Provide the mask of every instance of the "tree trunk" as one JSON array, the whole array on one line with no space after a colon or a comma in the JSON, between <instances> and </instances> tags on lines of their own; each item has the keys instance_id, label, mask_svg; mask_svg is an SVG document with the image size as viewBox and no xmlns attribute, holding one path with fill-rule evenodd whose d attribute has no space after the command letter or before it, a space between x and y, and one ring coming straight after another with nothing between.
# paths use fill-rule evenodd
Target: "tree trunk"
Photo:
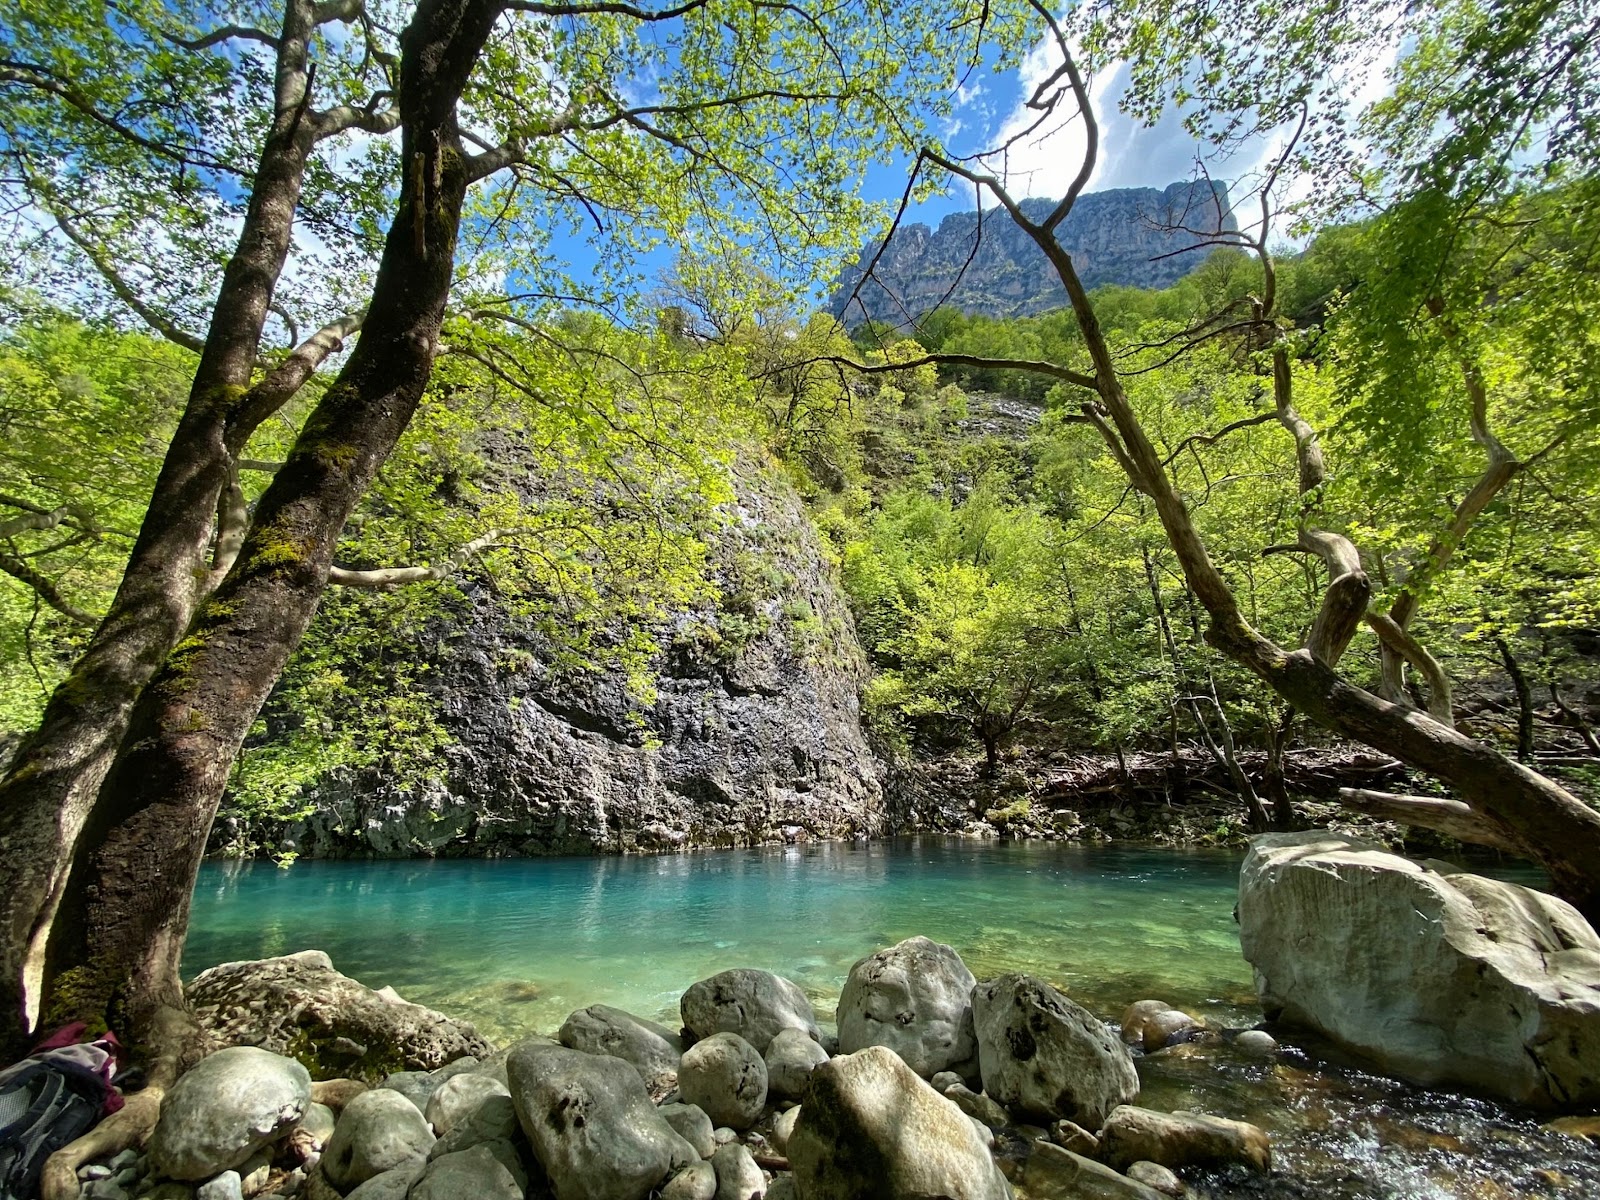
<instances>
[{"instance_id":1,"label":"tree trunk","mask_svg":"<svg viewBox=\"0 0 1600 1200\"><path fill-rule=\"evenodd\" d=\"M1523 763L1531 763L1534 756L1534 706L1531 688L1510 647L1504 638L1497 635L1494 639L1494 644L1508 673L1517 700L1518 712L1517 743L1517 759Z\"/></svg>"},{"instance_id":2,"label":"tree trunk","mask_svg":"<svg viewBox=\"0 0 1600 1200\"><path fill-rule=\"evenodd\" d=\"M172 1014L184 1012L178 966L194 886L210 826L236 751L317 607L343 525L409 421L428 381L451 281L457 230L468 179L454 120L455 105L500 8L493 0L423 0L403 36L400 99L406 176L386 242L361 342L305 425L288 459L262 498L234 569L201 609L191 634L178 646L135 705L128 732L79 844L46 955L45 1000L49 1020L109 1021L139 1037L171 1028Z\"/></svg>"},{"instance_id":3,"label":"tree trunk","mask_svg":"<svg viewBox=\"0 0 1600 1200\"><path fill-rule=\"evenodd\" d=\"M1292 706L1286 708L1282 719L1275 728L1268 727L1267 736L1267 758L1262 787L1272 802L1272 823L1274 830L1290 831L1295 825L1295 816L1292 802L1288 792L1284 772L1284 755L1288 746L1296 713Z\"/></svg>"},{"instance_id":4,"label":"tree trunk","mask_svg":"<svg viewBox=\"0 0 1600 1200\"><path fill-rule=\"evenodd\" d=\"M287 6L277 67L277 111L263 147L238 243L225 271L189 396L116 596L80 659L51 696L39 724L18 750L0 786L0 1042L13 1051L23 1044L37 1012L43 951L80 832L126 732L136 699L189 625L200 597L217 502L228 479L230 418L249 387L272 294L288 253L312 131L303 118L307 45L316 21L310 0L293 0Z\"/></svg>"}]
</instances>

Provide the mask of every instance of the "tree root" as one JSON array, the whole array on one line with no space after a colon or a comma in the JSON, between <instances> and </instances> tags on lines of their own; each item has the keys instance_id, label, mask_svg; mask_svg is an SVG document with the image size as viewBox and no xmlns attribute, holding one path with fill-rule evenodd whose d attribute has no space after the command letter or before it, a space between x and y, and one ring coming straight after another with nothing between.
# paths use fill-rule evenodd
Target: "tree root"
<instances>
[{"instance_id":1,"label":"tree root","mask_svg":"<svg viewBox=\"0 0 1600 1200\"><path fill-rule=\"evenodd\" d=\"M52 1154L46 1162L41 1183L41 1200L76 1200L80 1189L77 1173L79 1168L94 1160L107 1158L126 1149L143 1145L155 1127L159 1117L164 1091L160 1086L152 1085L127 1097L123 1108L105 1119L84 1135Z\"/></svg>"}]
</instances>

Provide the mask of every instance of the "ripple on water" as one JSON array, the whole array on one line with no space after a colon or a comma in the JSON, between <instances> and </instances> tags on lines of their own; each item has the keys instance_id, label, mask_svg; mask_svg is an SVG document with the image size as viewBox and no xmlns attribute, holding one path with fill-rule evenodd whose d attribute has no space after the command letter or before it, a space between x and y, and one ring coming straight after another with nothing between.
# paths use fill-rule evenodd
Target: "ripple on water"
<instances>
[{"instance_id":1,"label":"ripple on water","mask_svg":"<svg viewBox=\"0 0 1600 1200\"><path fill-rule=\"evenodd\" d=\"M1221 1026L1251 1025L1260 1018L1232 919L1239 855L1231 853L922 839L632 858L299 863L285 872L263 863L207 864L197 886L185 966L190 974L218 962L323 948L341 970L374 987L393 985L404 997L471 1019L494 1041L555 1029L574 1008L603 1002L676 1026L678 998L689 983L735 965L771 969L796 980L826 1018L852 964L865 954L918 933L954 946L979 978L1021 970L1049 979L1099 1014L1114 1018L1132 1000L1156 996ZM1414 1089L1292 1049L1276 1064L1187 1047L1140 1060L1144 1102L1162 1109L1188 1108L1255 1121L1273 1133L1278 1169L1266 1180L1217 1175L1200 1181L1191 1194L1223 1200L1520 1200L1524 1197L1600 1200L1600 1151L1490 1103Z\"/></svg>"}]
</instances>

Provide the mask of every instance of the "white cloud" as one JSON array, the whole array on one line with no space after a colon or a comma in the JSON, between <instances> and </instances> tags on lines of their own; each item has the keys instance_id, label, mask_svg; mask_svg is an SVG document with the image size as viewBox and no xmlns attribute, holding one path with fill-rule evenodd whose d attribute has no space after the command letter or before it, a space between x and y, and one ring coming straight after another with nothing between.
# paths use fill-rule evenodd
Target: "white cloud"
<instances>
[{"instance_id":1,"label":"white cloud","mask_svg":"<svg viewBox=\"0 0 1600 1200\"><path fill-rule=\"evenodd\" d=\"M1149 127L1122 112L1118 106L1130 81L1127 64L1118 61L1089 80L1090 99L1099 133L1096 162L1088 186L1092 190L1132 187L1160 187L1194 176L1202 159L1211 176L1237 185L1235 192L1248 191L1283 150L1289 133L1280 132L1248 142L1223 158L1211 147L1197 141L1184 127L1178 112L1168 112ZM1069 92L1060 99L1060 111L1041 120L1041 112L1027 107L1027 101L1051 76L1061 62L1053 38L1045 37L1026 56L1019 71L1020 97L986 144L1007 148L985 160L986 166L1002 178L1015 196L1061 197L1081 170L1087 146L1086 128ZM1350 75L1349 110L1356 113L1388 92L1388 73L1400 51L1398 44L1380 48L1366 68ZM1296 186L1285 199L1298 199L1305 189Z\"/></svg>"}]
</instances>

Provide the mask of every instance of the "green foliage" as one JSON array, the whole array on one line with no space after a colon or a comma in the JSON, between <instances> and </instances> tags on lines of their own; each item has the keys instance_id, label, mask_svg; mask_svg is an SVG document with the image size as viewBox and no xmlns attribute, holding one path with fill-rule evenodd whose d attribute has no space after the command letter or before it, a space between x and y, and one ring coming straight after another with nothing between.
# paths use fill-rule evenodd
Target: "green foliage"
<instances>
[{"instance_id":1,"label":"green foliage","mask_svg":"<svg viewBox=\"0 0 1600 1200\"><path fill-rule=\"evenodd\" d=\"M48 528L18 530L0 543L0 731L27 728L110 600L143 515L142 497L148 495L185 394L192 360L186 352L147 337L88 327L57 316L19 324L0 344L0 523L55 514Z\"/></svg>"}]
</instances>

